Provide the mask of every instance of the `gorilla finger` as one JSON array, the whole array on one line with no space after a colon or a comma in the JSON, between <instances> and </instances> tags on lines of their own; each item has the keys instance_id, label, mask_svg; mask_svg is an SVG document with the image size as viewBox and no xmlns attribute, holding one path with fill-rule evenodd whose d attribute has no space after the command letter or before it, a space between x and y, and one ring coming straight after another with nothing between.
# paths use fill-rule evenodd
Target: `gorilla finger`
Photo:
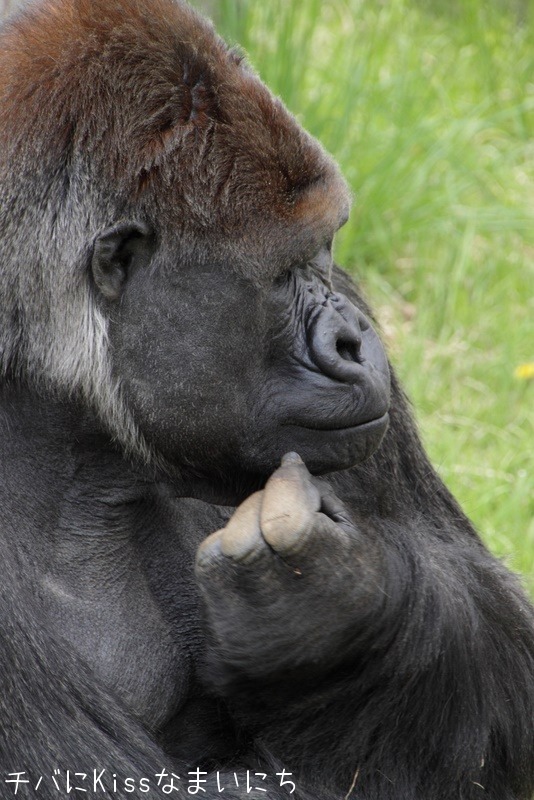
<instances>
[{"instance_id":1,"label":"gorilla finger","mask_svg":"<svg viewBox=\"0 0 534 800\"><path fill-rule=\"evenodd\" d=\"M227 557L244 564L251 563L263 553L268 551L261 532L260 523L260 512L263 492L256 492L245 500L235 511L224 529L221 544L222 553Z\"/></svg>"},{"instance_id":2,"label":"gorilla finger","mask_svg":"<svg viewBox=\"0 0 534 800\"><path fill-rule=\"evenodd\" d=\"M197 551L195 565L196 572L206 571L222 554L221 546L221 542L224 529L221 529L208 536L200 545Z\"/></svg>"},{"instance_id":3,"label":"gorilla finger","mask_svg":"<svg viewBox=\"0 0 534 800\"><path fill-rule=\"evenodd\" d=\"M224 558L244 564L252 563L264 552L269 552L261 533L259 519L262 492L257 492L249 497L237 508L225 527L210 536L200 545L197 556L197 565L200 569L208 567Z\"/></svg>"},{"instance_id":4,"label":"gorilla finger","mask_svg":"<svg viewBox=\"0 0 534 800\"><path fill-rule=\"evenodd\" d=\"M321 502L320 493L313 484L311 476L304 463L297 454L290 453L284 456L281 466L270 478L263 493L260 518L261 531L267 543L277 552L289 555L300 551L314 527L315 515L320 508Z\"/></svg>"},{"instance_id":5,"label":"gorilla finger","mask_svg":"<svg viewBox=\"0 0 534 800\"><path fill-rule=\"evenodd\" d=\"M312 478L312 482L319 492L321 497L321 506L320 511L336 523L353 532L356 528L355 523L352 518L350 511L340 498L334 492L331 486L324 480L316 478Z\"/></svg>"}]
</instances>

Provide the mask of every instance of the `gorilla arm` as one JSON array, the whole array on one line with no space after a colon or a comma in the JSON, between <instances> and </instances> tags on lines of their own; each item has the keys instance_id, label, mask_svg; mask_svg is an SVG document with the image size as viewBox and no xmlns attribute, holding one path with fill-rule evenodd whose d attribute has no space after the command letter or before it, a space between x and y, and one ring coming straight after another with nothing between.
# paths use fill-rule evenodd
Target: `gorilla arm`
<instances>
[{"instance_id":1,"label":"gorilla arm","mask_svg":"<svg viewBox=\"0 0 534 800\"><path fill-rule=\"evenodd\" d=\"M225 528L205 540L197 557L197 573L205 600L211 641L207 675L227 699L236 716L313 785L320 785L326 774L330 785L347 794L357 772L357 797L386 799L476 797L481 784L492 788L491 798L511 797L504 781L510 757L527 785L533 767L521 734L534 731L528 711L529 682L534 656L528 627L521 630L513 620L532 617L527 601L505 570L489 555L427 462L410 463L419 444L396 385L393 398L400 406L382 452L363 465L319 481L311 476L297 456L288 455L262 491L245 500ZM416 494L414 487L424 474L425 484ZM396 470L385 461L396 454ZM513 675L514 695L506 688ZM455 781L451 781L450 762L454 763ZM510 648L499 646L504 637Z\"/></svg>"}]
</instances>

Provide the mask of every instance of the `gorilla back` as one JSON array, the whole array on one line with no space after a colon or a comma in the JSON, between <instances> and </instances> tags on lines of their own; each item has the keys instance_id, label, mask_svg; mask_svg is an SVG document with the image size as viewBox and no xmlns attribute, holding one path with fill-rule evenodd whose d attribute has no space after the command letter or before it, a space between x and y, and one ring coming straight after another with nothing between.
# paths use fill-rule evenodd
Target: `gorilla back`
<instances>
[{"instance_id":1,"label":"gorilla back","mask_svg":"<svg viewBox=\"0 0 534 800\"><path fill-rule=\"evenodd\" d=\"M187 5L171 0L43 0L26 6L0 31L0 551L5 568L0 591L0 764L3 781L24 772L18 794L58 797L54 781L74 781L94 795L163 797L198 770L205 798L286 797L294 782L299 799L348 796L356 800L471 800L484 791L489 800L529 800L534 789L534 612L513 576L488 553L426 459L400 389L357 289L332 262L332 239L349 214L349 195L335 164L245 65Z\"/></svg>"}]
</instances>

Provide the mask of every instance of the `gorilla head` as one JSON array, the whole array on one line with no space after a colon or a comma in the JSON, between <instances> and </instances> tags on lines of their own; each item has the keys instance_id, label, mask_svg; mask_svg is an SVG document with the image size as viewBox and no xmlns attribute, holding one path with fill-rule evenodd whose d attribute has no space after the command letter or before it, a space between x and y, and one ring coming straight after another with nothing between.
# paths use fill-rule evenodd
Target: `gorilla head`
<instances>
[{"instance_id":1,"label":"gorilla head","mask_svg":"<svg viewBox=\"0 0 534 800\"><path fill-rule=\"evenodd\" d=\"M389 377L386 357L367 317L332 285L332 239L349 214L349 195L334 163L244 64L190 8L172 2L123 0L120 9L104 0L43 2L17 17L2 34L0 74L0 179L10 217L2 223L18 233L1 237L1 366L6 374L23 374L61 394L83 398L123 446L188 474L215 481L220 474L268 476L287 450L297 450L315 473L345 468L368 457L380 443L388 421Z\"/></svg>"}]
</instances>

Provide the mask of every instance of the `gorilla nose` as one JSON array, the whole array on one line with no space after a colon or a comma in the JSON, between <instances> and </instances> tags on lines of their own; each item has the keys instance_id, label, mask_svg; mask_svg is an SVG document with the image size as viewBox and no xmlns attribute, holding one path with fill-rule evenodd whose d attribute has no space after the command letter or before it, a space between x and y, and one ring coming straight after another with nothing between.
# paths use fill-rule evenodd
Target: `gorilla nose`
<instances>
[{"instance_id":1,"label":"gorilla nose","mask_svg":"<svg viewBox=\"0 0 534 800\"><path fill-rule=\"evenodd\" d=\"M362 380L362 364L365 360L363 350L367 332L373 329L367 319L344 295L330 292L313 322L310 339L311 354L314 362L326 376L338 381L354 384Z\"/></svg>"}]
</instances>

